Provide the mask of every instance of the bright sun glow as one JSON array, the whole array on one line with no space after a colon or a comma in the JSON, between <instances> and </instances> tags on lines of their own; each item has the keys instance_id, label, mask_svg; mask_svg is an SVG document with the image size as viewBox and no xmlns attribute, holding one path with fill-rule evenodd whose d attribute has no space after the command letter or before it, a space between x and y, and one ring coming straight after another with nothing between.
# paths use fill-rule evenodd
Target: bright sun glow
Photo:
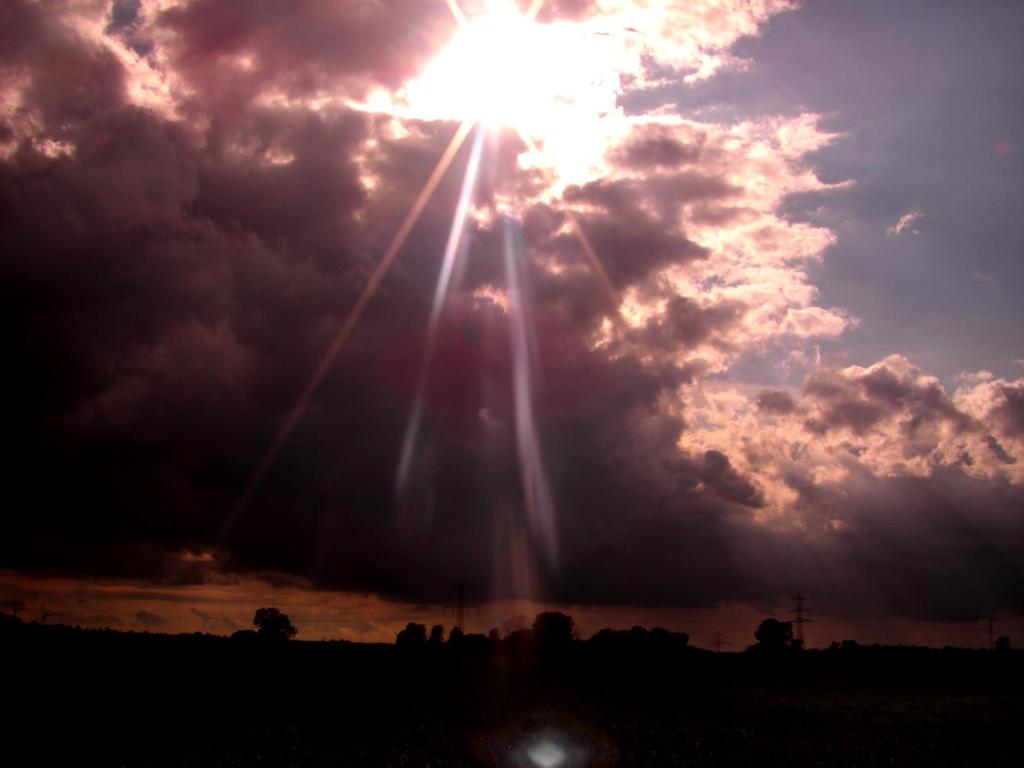
<instances>
[{"instance_id":1,"label":"bright sun glow","mask_svg":"<svg viewBox=\"0 0 1024 768\"><path fill-rule=\"evenodd\" d=\"M485 125L510 127L544 142L571 134L577 141L593 130L593 121L615 110L617 75L609 66L606 41L575 24L560 22L542 24L519 12L513 2L490 2L486 13L462 23L446 47L437 55L420 78L409 87L408 98L414 112L428 117L479 121Z\"/></svg>"}]
</instances>

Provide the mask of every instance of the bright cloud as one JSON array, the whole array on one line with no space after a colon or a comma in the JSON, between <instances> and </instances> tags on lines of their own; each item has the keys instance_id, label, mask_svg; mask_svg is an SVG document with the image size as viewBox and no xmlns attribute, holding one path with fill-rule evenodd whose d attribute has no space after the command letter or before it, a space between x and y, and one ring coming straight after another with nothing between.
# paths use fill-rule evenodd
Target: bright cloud
<instances>
[{"instance_id":1,"label":"bright cloud","mask_svg":"<svg viewBox=\"0 0 1024 768\"><path fill-rule=\"evenodd\" d=\"M897 222L886 229L887 236L892 237L897 237L907 231L917 235L917 231L911 228L926 215L923 211L919 209L914 209L901 216Z\"/></svg>"}]
</instances>

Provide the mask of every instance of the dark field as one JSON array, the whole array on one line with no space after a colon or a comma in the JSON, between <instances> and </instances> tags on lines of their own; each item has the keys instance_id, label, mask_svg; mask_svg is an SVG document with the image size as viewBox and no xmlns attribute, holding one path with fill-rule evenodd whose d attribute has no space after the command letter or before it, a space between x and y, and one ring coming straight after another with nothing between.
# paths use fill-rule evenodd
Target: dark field
<instances>
[{"instance_id":1,"label":"dark field","mask_svg":"<svg viewBox=\"0 0 1024 768\"><path fill-rule=\"evenodd\" d=\"M206 636L137 635L24 625L3 630L7 749L24 757L8 765L225 766L520 766L547 768L578 766L904 766L1024 766L1022 653L861 647L784 653L713 654L695 649L595 648L593 643L577 643L556 653L511 655L496 650L458 653L444 646L406 651L390 646L292 642L242 642Z\"/></svg>"}]
</instances>

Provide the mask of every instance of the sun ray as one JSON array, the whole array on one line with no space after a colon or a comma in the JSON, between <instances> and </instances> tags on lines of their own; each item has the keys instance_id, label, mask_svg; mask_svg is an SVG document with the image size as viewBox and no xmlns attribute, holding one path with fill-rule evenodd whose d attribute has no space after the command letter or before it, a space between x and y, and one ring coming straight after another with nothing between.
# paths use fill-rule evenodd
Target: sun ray
<instances>
[{"instance_id":1,"label":"sun ray","mask_svg":"<svg viewBox=\"0 0 1024 768\"><path fill-rule=\"evenodd\" d=\"M578 219L571 210L566 209L565 214L576 237L596 274L614 307L616 316L618 316L621 305L621 297L614 285L601 259L587 237Z\"/></svg>"},{"instance_id":2,"label":"sun ray","mask_svg":"<svg viewBox=\"0 0 1024 768\"><path fill-rule=\"evenodd\" d=\"M457 0L447 0L447 4L452 13L459 25L464 27L468 24L468 20L458 3Z\"/></svg>"},{"instance_id":3,"label":"sun ray","mask_svg":"<svg viewBox=\"0 0 1024 768\"><path fill-rule=\"evenodd\" d=\"M525 15L526 18L531 21L535 20L545 4L547 0L534 0Z\"/></svg>"},{"instance_id":4,"label":"sun ray","mask_svg":"<svg viewBox=\"0 0 1024 768\"><path fill-rule=\"evenodd\" d=\"M516 442L519 459L521 487L530 531L540 542L549 565L557 567L558 545L554 503L544 463L534 408L531 338L522 265L523 248L520 230L507 218L504 223L504 255L506 279L508 291L508 319L513 368L514 411Z\"/></svg>"},{"instance_id":5,"label":"sun ray","mask_svg":"<svg viewBox=\"0 0 1024 768\"><path fill-rule=\"evenodd\" d=\"M571 229L579 242L591 266L601 283L615 309L614 320L618 321L620 317L620 309L622 302L619 292L615 287L602 261L584 231L578 219L571 210L565 209L565 214L570 224ZM520 130L519 135L532 153L542 156L542 152L533 140Z\"/></svg>"},{"instance_id":6,"label":"sun ray","mask_svg":"<svg viewBox=\"0 0 1024 768\"><path fill-rule=\"evenodd\" d=\"M335 359L346 343L359 320L439 184L474 125L473 121L464 121L456 132L369 279L338 332L325 352L298 400L291 410L271 445L250 477L241 495L229 514L222 530L222 538L228 535L239 518L301 418L312 398L326 377Z\"/></svg>"},{"instance_id":7,"label":"sun ray","mask_svg":"<svg viewBox=\"0 0 1024 768\"><path fill-rule=\"evenodd\" d=\"M425 356L421 366L414 402L404 438L396 480L396 491L400 492L405 485L415 452L424 404L426 386L436 344L437 332L441 314L449 291L451 280L459 254L466 223L478 174L483 144L483 130L478 130L473 147L443 258L429 318Z\"/></svg>"}]
</instances>

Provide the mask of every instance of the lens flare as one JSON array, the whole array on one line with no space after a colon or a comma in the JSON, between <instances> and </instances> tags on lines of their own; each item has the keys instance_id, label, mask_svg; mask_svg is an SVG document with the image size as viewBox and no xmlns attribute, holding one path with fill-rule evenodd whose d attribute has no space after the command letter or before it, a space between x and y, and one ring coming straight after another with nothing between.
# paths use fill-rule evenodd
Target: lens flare
<instances>
[{"instance_id":1,"label":"lens flare","mask_svg":"<svg viewBox=\"0 0 1024 768\"><path fill-rule=\"evenodd\" d=\"M543 740L531 746L527 749L527 756L536 768L560 768L565 765L567 757L565 750L559 745L549 740Z\"/></svg>"},{"instance_id":2,"label":"lens flare","mask_svg":"<svg viewBox=\"0 0 1024 768\"><path fill-rule=\"evenodd\" d=\"M458 26L451 41L404 94L416 116L428 119L461 119L461 125L343 323L226 520L221 536L229 533L292 433L471 130L478 125L436 284L427 328L426 347L396 470L395 489L399 498L406 487L415 458L424 416L427 385L436 348L439 322L465 249L464 236L481 164L485 127L501 125L516 129L536 156L540 151L532 137L540 136L546 155L558 159L559 175L567 179L572 168L589 164L602 140L593 129L597 118L616 112L617 73L608 64L600 35L581 31L575 25L556 22L542 24L535 21L545 0L533 0L526 13L520 13L513 0L487 0L484 14L469 19L457 0L446 1ZM518 548L508 542L516 584L530 582L534 564L533 549L539 547L547 564L558 569L558 542L555 507L542 453L535 409L535 382L538 360L526 294L525 252L519 227L509 218L504 223L504 262L512 369L515 445L519 460L521 496L526 518ZM617 322L620 299L608 274L575 216L568 210L568 222L615 309L612 319Z\"/></svg>"},{"instance_id":3,"label":"lens flare","mask_svg":"<svg viewBox=\"0 0 1024 768\"><path fill-rule=\"evenodd\" d=\"M458 3L457 0L447 0L447 4L459 26L464 26L468 23L465 15Z\"/></svg>"},{"instance_id":4,"label":"lens flare","mask_svg":"<svg viewBox=\"0 0 1024 768\"><path fill-rule=\"evenodd\" d=\"M601 259L586 234L577 217L572 211L567 209L564 213L574 234L579 242L592 269L597 276L615 311L611 318L614 323L621 323L620 308L623 300L615 287ZM530 151L536 155L543 154L536 144L528 135L522 134L521 137Z\"/></svg>"},{"instance_id":5,"label":"lens flare","mask_svg":"<svg viewBox=\"0 0 1024 768\"><path fill-rule=\"evenodd\" d=\"M396 490L399 494L405 486L415 453L423 412L426 386L436 344L437 331L441 315L449 290L456 263L461 253L461 244L478 175L483 144L483 131L477 131L444 255L428 322L426 349L417 384L414 402L403 441L396 481Z\"/></svg>"},{"instance_id":6,"label":"lens flare","mask_svg":"<svg viewBox=\"0 0 1024 768\"><path fill-rule=\"evenodd\" d=\"M249 478L242 493L228 514L222 527L221 538L226 537L244 512L252 496L258 489L266 473L275 461L330 369L391 266L429 201L474 125L466 120L459 127L370 277L364 289L346 317L341 327L322 357L298 400L289 413L270 446Z\"/></svg>"},{"instance_id":7,"label":"lens flare","mask_svg":"<svg viewBox=\"0 0 1024 768\"><path fill-rule=\"evenodd\" d=\"M513 387L516 441L519 458L522 494L530 530L535 540L539 539L549 563L557 567L557 531L555 523L555 510L544 464L535 417L533 397L533 363L536 357L535 344L531 344L532 337L524 291L521 257L523 250L520 232L512 220L506 219L504 226L504 255L508 297L508 317L513 369Z\"/></svg>"}]
</instances>

